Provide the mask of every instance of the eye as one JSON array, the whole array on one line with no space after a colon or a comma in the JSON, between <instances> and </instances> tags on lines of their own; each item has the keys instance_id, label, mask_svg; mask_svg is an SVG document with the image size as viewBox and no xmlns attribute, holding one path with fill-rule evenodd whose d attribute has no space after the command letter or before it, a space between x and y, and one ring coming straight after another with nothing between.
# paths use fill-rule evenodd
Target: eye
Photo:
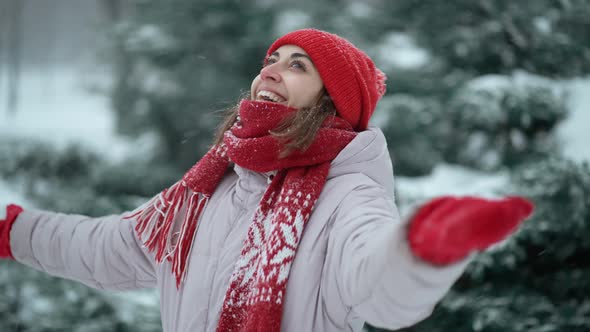
<instances>
[{"instance_id":1,"label":"eye","mask_svg":"<svg viewBox=\"0 0 590 332\"><path fill-rule=\"evenodd\" d=\"M290 63L290 67L304 71L306 70L306 66L303 62L298 60L295 60Z\"/></svg>"},{"instance_id":2,"label":"eye","mask_svg":"<svg viewBox=\"0 0 590 332\"><path fill-rule=\"evenodd\" d=\"M272 57L269 57L265 59L263 63L262 67L265 67L272 64L277 62L277 59Z\"/></svg>"}]
</instances>

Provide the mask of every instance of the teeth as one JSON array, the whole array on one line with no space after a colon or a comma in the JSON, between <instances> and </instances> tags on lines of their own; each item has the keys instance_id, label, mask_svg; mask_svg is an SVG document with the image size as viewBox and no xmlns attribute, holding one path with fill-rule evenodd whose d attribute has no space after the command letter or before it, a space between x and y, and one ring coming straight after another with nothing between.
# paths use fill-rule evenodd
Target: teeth
<instances>
[{"instance_id":1,"label":"teeth","mask_svg":"<svg viewBox=\"0 0 590 332\"><path fill-rule=\"evenodd\" d=\"M257 95L257 99L261 99L269 101L278 102L276 103L284 102L284 99L279 96L276 94L269 91L264 90L260 90Z\"/></svg>"}]
</instances>

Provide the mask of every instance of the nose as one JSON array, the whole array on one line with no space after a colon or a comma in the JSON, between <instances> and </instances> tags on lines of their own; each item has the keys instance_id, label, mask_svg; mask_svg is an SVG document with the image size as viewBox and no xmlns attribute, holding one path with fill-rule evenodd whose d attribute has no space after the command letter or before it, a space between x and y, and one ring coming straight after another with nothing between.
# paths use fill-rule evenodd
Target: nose
<instances>
[{"instance_id":1,"label":"nose","mask_svg":"<svg viewBox=\"0 0 590 332\"><path fill-rule=\"evenodd\" d=\"M276 68L275 64L270 64L261 69L260 76L262 80L271 80L276 82L280 82L281 81L281 77Z\"/></svg>"}]
</instances>

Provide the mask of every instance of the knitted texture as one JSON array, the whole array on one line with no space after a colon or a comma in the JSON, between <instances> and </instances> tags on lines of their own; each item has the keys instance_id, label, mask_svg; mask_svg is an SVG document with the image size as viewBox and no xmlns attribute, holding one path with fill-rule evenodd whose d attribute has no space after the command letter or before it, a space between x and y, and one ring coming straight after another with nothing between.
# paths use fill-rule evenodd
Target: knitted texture
<instances>
[{"instance_id":1,"label":"knitted texture","mask_svg":"<svg viewBox=\"0 0 590 332\"><path fill-rule=\"evenodd\" d=\"M379 100L384 95L386 88L385 84L386 78L385 74L376 68L369 56L348 41L334 34L314 29L303 29L288 33L275 41L266 52L268 57L282 45L295 45L301 47L311 58L320 75L325 87L333 101L339 115L345 119L358 131L365 130Z\"/></svg>"},{"instance_id":2,"label":"knitted texture","mask_svg":"<svg viewBox=\"0 0 590 332\"><path fill-rule=\"evenodd\" d=\"M455 197L445 196L433 200L423 205L411 219L408 234L409 245L414 255L426 261L436 265L448 265L456 262L464 258L474 251L483 251L492 245L501 241L514 232L523 221L532 213L534 206L530 201L520 197L509 197L499 200L495 200L473 197Z\"/></svg>"},{"instance_id":3,"label":"knitted texture","mask_svg":"<svg viewBox=\"0 0 590 332\"><path fill-rule=\"evenodd\" d=\"M230 279L217 331L280 331L281 318L286 286L291 266L306 223L326 181L331 161L356 135L349 123L343 119L333 116L326 119L309 148L304 151L297 151L285 158L278 159L281 143L268 132L295 110L277 103L242 100L239 111L240 119L224 135L223 143L212 147L207 154L186 173L181 180L125 218L137 220L136 231L146 247L156 253L156 261L160 263L169 260L179 288L184 280L191 248L200 215L231 161L244 168L259 172L278 171L263 195L250 226L242 251ZM178 212L185 209L184 219L176 221Z\"/></svg>"},{"instance_id":4,"label":"knitted texture","mask_svg":"<svg viewBox=\"0 0 590 332\"><path fill-rule=\"evenodd\" d=\"M0 220L0 258L5 259L10 259L14 260L10 246L10 232L13 224L16 220L18 216L23 210L20 206L11 204L6 207L6 220Z\"/></svg>"}]
</instances>

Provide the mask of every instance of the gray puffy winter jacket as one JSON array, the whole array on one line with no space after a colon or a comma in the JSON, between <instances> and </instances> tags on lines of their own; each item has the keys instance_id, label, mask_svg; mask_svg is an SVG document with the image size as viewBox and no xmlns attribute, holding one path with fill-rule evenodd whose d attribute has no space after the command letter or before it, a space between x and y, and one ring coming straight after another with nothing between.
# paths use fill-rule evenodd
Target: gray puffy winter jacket
<instances>
[{"instance_id":1,"label":"gray puffy winter jacket","mask_svg":"<svg viewBox=\"0 0 590 332\"><path fill-rule=\"evenodd\" d=\"M434 307L464 270L468 260L443 268L431 266L412 256L405 239L405 227L399 216L394 200L392 164L382 132L374 127L360 133L332 162L328 179L303 234L288 280L282 320L282 331L290 332L313 331L359 331L364 320L376 326L397 329L414 324L428 316ZM26 209L14 223L11 233L11 248L17 261L50 274L79 281L91 287L112 290L126 290L158 286L160 297L163 331L215 331L229 280L257 205L269 182L268 176L235 166L220 183L203 213L194 241L185 282L178 291L168 261L156 266L153 255L143 248L134 230L134 220L123 220L121 215L93 218Z\"/></svg>"}]
</instances>

